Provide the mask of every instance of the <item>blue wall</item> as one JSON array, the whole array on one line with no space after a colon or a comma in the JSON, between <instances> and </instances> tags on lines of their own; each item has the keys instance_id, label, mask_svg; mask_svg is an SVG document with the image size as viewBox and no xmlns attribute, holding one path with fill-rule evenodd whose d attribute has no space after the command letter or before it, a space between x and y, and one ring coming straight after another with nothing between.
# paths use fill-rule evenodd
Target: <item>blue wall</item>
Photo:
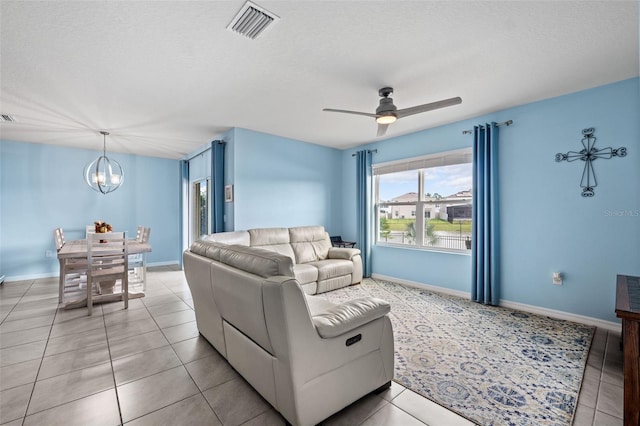
<instances>
[{"instance_id":1,"label":"blue wall","mask_svg":"<svg viewBox=\"0 0 640 426\"><path fill-rule=\"evenodd\" d=\"M515 125L500 128L500 177L502 232L502 299L614 321L615 274L640 274L640 86L637 78L366 145L370 149L379 149L372 162L377 163L462 148L471 146L471 136L461 134L475 124L512 119ZM140 223L152 227L150 263L172 263L180 260L180 174L178 161L119 154L112 155L123 165L127 178L122 188L106 196L91 191L82 180L82 168L97 156L98 152L0 140L0 273L10 277L48 275L57 272L56 258L45 258L45 250L53 250L52 230L61 225L70 239L82 237L84 226L99 218L132 233ZM234 202L225 204L226 230L279 226L323 225L332 234L340 234L347 240L355 239L355 149L342 151L243 129L232 129L221 138L227 142L225 183L234 184ZM470 288L470 256L380 246L373 249L373 273L469 292ZM627 146L628 157L595 161L598 184L595 197L587 199L580 196L581 163L555 163L556 152L579 151L582 128L596 127L597 148ZM551 285L551 272L564 272L564 286Z\"/></svg>"},{"instance_id":2,"label":"blue wall","mask_svg":"<svg viewBox=\"0 0 640 426\"><path fill-rule=\"evenodd\" d=\"M341 177L342 170L340 166L341 151L334 149L244 129L235 129L231 148L234 191L233 216L234 228L238 230L262 227L283 227L313 225L323 225L328 232L332 234L340 228L341 211L336 207L340 205Z\"/></svg>"},{"instance_id":3,"label":"blue wall","mask_svg":"<svg viewBox=\"0 0 640 426\"><path fill-rule=\"evenodd\" d=\"M479 123L512 119L515 124L500 129L500 168L502 269L502 299L616 322L615 312L615 274L640 275L640 80L636 78L527 105L368 145L369 149L378 148L378 153L373 155L373 162L377 163L471 146L472 136L461 133ZM470 256L377 246L373 248L373 273L470 292ZM594 164L598 184L593 198L582 198L579 184L584 162L555 162L554 157L557 152L579 151L581 147L582 129L595 126L596 148L625 146L629 151L627 157L597 160ZM343 235L355 239L355 179L347 179L342 197ZM351 155L355 150L347 150L342 153L343 176L355 176L355 165ZM553 286L551 280L553 270L562 272L565 278L563 286Z\"/></svg>"},{"instance_id":4,"label":"blue wall","mask_svg":"<svg viewBox=\"0 0 640 426\"><path fill-rule=\"evenodd\" d=\"M121 188L106 196L90 189L83 180L83 168L101 153L97 151L74 149L40 144L0 141L0 273L12 278L54 275L58 270L58 263L55 257L45 257L46 250L55 251L53 240L53 228L62 227L67 240L84 238L86 226L97 220L104 220L113 225L115 230L124 230L134 238L138 224L151 227L150 242L154 251L147 256L149 264L177 263L180 258L180 186L179 161L122 154L111 154L123 167L126 179Z\"/></svg>"}]
</instances>

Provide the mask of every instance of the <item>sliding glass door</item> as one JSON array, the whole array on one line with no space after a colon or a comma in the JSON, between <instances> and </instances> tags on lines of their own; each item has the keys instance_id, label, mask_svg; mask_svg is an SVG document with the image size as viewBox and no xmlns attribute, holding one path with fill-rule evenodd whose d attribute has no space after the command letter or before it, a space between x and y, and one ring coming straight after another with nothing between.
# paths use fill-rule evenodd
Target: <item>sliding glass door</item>
<instances>
[{"instance_id":1,"label":"sliding glass door","mask_svg":"<svg viewBox=\"0 0 640 426\"><path fill-rule=\"evenodd\" d=\"M211 193L210 188L211 187L209 178L192 183L192 205L190 217L192 225L190 243L194 242L201 237L210 233L211 215L210 206L209 202Z\"/></svg>"}]
</instances>

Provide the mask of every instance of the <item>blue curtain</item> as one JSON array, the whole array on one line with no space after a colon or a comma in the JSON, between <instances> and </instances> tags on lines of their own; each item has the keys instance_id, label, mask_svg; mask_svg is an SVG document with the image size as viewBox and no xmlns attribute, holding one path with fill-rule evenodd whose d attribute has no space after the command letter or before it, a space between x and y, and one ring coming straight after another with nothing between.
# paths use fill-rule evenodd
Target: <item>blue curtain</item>
<instances>
[{"instance_id":1,"label":"blue curtain","mask_svg":"<svg viewBox=\"0 0 640 426\"><path fill-rule=\"evenodd\" d=\"M364 277L371 277L371 239L373 235L372 228L372 216L371 193L372 182L371 167L371 152L368 150L361 150L356 153L357 171L357 186L356 190L357 208L357 242L360 249L363 265L363 273Z\"/></svg>"},{"instance_id":2,"label":"blue curtain","mask_svg":"<svg viewBox=\"0 0 640 426\"><path fill-rule=\"evenodd\" d=\"M224 162L225 142L218 140L211 142L212 164L212 168L211 173L212 181L211 195L212 215L211 233L221 232L225 231L224 220L224 205L225 201L224 192Z\"/></svg>"},{"instance_id":3,"label":"blue curtain","mask_svg":"<svg viewBox=\"0 0 640 426\"><path fill-rule=\"evenodd\" d=\"M495 123L474 126L473 161L473 204L472 217L473 221L472 232L472 300L486 304L497 305L499 301L500 277L499 273L500 263L499 207L498 180L498 128Z\"/></svg>"},{"instance_id":4,"label":"blue curtain","mask_svg":"<svg viewBox=\"0 0 640 426\"><path fill-rule=\"evenodd\" d=\"M188 218L189 186L189 160L182 160L180 166L181 195L180 193L181 203L180 217L181 219L181 247L180 253L178 256L181 267L183 259L181 253L185 251L189 246Z\"/></svg>"}]
</instances>

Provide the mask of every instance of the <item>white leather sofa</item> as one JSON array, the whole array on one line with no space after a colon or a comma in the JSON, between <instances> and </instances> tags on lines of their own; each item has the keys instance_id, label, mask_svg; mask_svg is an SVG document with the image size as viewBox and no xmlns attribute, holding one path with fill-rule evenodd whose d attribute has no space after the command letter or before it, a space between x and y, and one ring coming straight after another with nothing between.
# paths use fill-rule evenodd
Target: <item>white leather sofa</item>
<instances>
[{"instance_id":1,"label":"white leather sofa","mask_svg":"<svg viewBox=\"0 0 640 426\"><path fill-rule=\"evenodd\" d=\"M388 388L393 377L394 349L392 326L387 314L390 309L388 302L374 298L363 298L336 305L320 297L306 294L294 276L294 266L290 257L260 248L238 245L229 245L208 241L197 241L183 254L185 274L192 293L198 330L262 396L293 425L314 425L371 392Z\"/></svg>"},{"instance_id":2,"label":"white leather sofa","mask_svg":"<svg viewBox=\"0 0 640 426\"><path fill-rule=\"evenodd\" d=\"M359 249L353 248L342 248L332 247L329 235L322 226L306 226L286 228L261 228L242 231L226 232L211 234L203 238L206 240L261 248L282 254L290 258L293 263L294 276L302 286L304 291L309 294L316 294L332 290L361 282L363 275L362 262Z\"/></svg>"}]
</instances>

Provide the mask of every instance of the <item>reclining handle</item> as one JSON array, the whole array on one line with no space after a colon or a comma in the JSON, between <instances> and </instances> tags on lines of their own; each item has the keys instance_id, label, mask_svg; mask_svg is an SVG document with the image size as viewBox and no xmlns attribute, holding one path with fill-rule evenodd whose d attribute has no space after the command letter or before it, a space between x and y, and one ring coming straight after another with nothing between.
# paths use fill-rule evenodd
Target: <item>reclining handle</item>
<instances>
[{"instance_id":1,"label":"reclining handle","mask_svg":"<svg viewBox=\"0 0 640 426\"><path fill-rule=\"evenodd\" d=\"M357 334L356 336L351 337L347 339L345 343L347 347L352 345L358 342L362 339L362 335L361 334Z\"/></svg>"}]
</instances>

